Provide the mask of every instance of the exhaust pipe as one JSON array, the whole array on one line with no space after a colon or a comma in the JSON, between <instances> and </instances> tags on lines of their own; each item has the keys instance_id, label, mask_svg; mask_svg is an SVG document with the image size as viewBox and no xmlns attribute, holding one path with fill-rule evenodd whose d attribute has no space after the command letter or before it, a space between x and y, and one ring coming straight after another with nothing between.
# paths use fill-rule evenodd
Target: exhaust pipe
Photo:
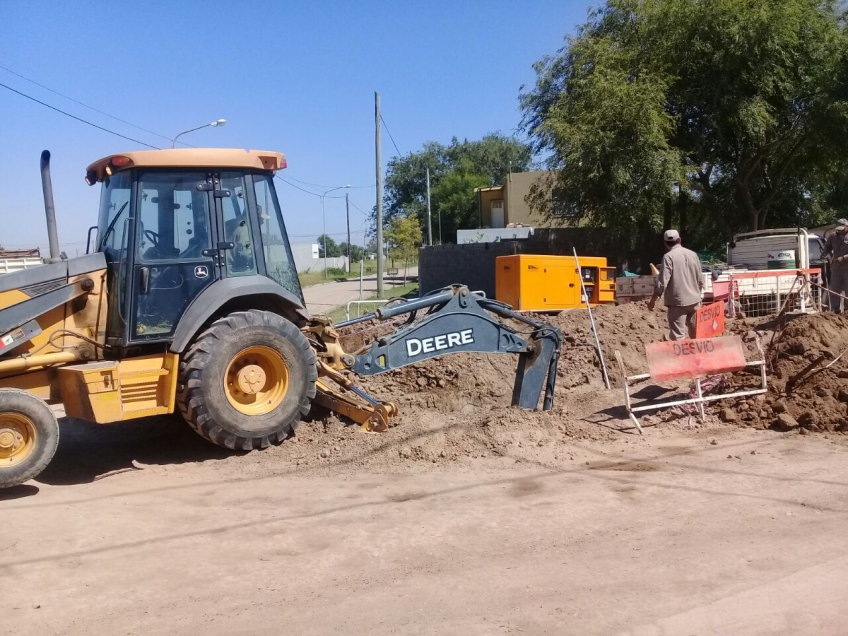
<instances>
[{"instance_id":1,"label":"exhaust pipe","mask_svg":"<svg viewBox=\"0 0 848 636\"><path fill-rule=\"evenodd\" d=\"M60 253L56 220L51 177L50 172L50 159L51 155L48 150L44 150L41 154L40 166L45 209L51 262L60 262Z\"/></svg>"}]
</instances>

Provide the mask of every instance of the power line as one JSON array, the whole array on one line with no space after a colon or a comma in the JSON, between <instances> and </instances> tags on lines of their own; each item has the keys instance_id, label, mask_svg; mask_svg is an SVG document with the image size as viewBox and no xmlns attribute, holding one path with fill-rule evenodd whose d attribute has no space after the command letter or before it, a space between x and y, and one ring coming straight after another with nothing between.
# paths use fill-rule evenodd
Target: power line
<instances>
[{"instance_id":1,"label":"power line","mask_svg":"<svg viewBox=\"0 0 848 636\"><path fill-rule=\"evenodd\" d=\"M291 182L279 175L274 174L276 178L289 185L301 191L312 195L321 198L323 195L319 193L312 192L301 187ZM343 196L326 196L325 198L343 199Z\"/></svg>"},{"instance_id":2,"label":"power line","mask_svg":"<svg viewBox=\"0 0 848 636\"><path fill-rule=\"evenodd\" d=\"M0 82L0 86L23 97L78 121L105 132L152 149L160 149L160 148L140 141L121 134L88 121L62 110L8 86Z\"/></svg>"},{"instance_id":3,"label":"power line","mask_svg":"<svg viewBox=\"0 0 848 636\"><path fill-rule=\"evenodd\" d=\"M366 217L370 218L370 214L364 211L352 201L349 201L352 206Z\"/></svg>"},{"instance_id":4,"label":"power line","mask_svg":"<svg viewBox=\"0 0 848 636\"><path fill-rule=\"evenodd\" d=\"M397 153L398 158L403 154L399 150L397 145L381 113L380 115L380 119L388 134L390 138Z\"/></svg>"},{"instance_id":5,"label":"power line","mask_svg":"<svg viewBox=\"0 0 848 636\"><path fill-rule=\"evenodd\" d=\"M304 238L316 236L313 234L304 234L298 235L294 234L290 234L289 237L292 238ZM339 232L337 233L327 233L327 236L346 236L348 232ZM364 234L367 232L364 230L351 230L350 234ZM323 235L323 233L318 235L319 236Z\"/></svg>"},{"instance_id":6,"label":"power line","mask_svg":"<svg viewBox=\"0 0 848 636\"><path fill-rule=\"evenodd\" d=\"M172 138L139 126L75 99L8 68L0 64L0 68L28 82L75 103L114 120L155 136L171 141Z\"/></svg>"},{"instance_id":7,"label":"power line","mask_svg":"<svg viewBox=\"0 0 848 636\"><path fill-rule=\"evenodd\" d=\"M335 186L323 184L317 184L304 181L291 176L292 175L287 175L286 178L297 182L306 185L322 188L331 188ZM364 186L351 186L347 189L357 189L374 188L375 184Z\"/></svg>"}]
</instances>

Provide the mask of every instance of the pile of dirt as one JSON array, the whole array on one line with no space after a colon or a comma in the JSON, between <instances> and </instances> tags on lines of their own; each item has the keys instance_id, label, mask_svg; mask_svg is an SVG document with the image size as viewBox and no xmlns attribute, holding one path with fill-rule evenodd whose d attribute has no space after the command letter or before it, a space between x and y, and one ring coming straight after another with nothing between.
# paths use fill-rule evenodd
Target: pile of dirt
<instances>
[{"instance_id":1,"label":"pile of dirt","mask_svg":"<svg viewBox=\"0 0 848 636\"><path fill-rule=\"evenodd\" d=\"M452 354L418 363L376 376L356 378L361 387L375 395L396 402L403 411L423 409L443 413L465 413L480 407L508 406L511 402L518 356L510 354ZM554 316L537 317L560 329L563 337L562 351L557 374L555 402L564 405L584 404L578 415L583 416L595 406L599 391L604 388L601 364L597 354L588 313L584 310L570 310ZM601 340L610 381L614 387L620 386L620 374L615 359L615 351L620 350L628 374L640 372L645 369L644 344L662 338L665 322L660 312L649 312L643 302L617 306L600 306L595 311L595 321ZM370 331L371 339L391 332L392 326L376 325ZM342 343L349 351L351 344L361 344L362 330L352 337L346 336ZM514 324L516 330L526 330L526 325ZM579 400L582 394L589 394L593 399Z\"/></svg>"},{"instance_id":2,"label":"pile of dirt","mask_svg":"<svg viewBox=\"0 0 848 636\"><path fill-rule=\"evenodd\" d=\"M722 403L721 416L724 421L739 423L757 428L770 428L781 431L797 430L803 433L810 431L848 432L848 353L840 357L848 348L848 319L829 313L788 317L784 328L769 322L764 323L754 330L764 335L762 339L769 365L769 392L765 395Z\"/></svg>"},{"instance_id":3,"label":"pile of dirt","mask_svg":"<svg viewBox=\"0 0 848 636\"><path fill-rule=\"evenodd\" d=\"M572 461L582 461L588 458L581 444L588 440L604 442L621 438L613 430L571 418L566 407L556 406L552 412L530 411L501 406L473 405L458 412L445 412L424 408L402 410L393 427L384 433L364 433L359 427L332 415L299 427L295 436L283 444L238 459L239 471L245 475L267 473L269 466L281 467L285 470L310 470L320 474L337 474L349 468L366 469L370 472L381 473L413 469L425 471L449 465L479 469L478 460L484 460L491 469L510 467L523 462L533 465L561 466Z\"/></svg>"},{"instance_id":4,"label":"pile of dirt","mask_svg":"<svg viewBox=\"0 0 848 636\"><path fill-rule=\"evenodd\" d=\"M665 338L667 327L663 308L649 311L644 302L595 307L594 315L613 391L606 391L587 310L569 310L553 316L534 316L562 330L563 348L557 374L554 411L548 413L510 408L518 356L506 354L451 354L376 376L355 378L361 388L380 399L394 401L402 411L393 429L382 435L367 435L331 416L299 433L297 442L272 451L309 467L347 463L390 469L398 463L419 462L440 464L484 457L513 461L554 461L572 458L568 444L580 439L605 440L618 437L617 428L629 425L624 414L620 374L614 353L619 350L627 375L647 371L645 345ZM821 369L848 348L848 319L828 314L790 317L778 324L760 319L737 320L729 323L729 332L741 335L749 359L758 359L771 342L768 394L718 402L706 406L711 427L721 420L729 424L788 431L848 431L848 353L825 371ZM345 349L353 351L398 328L398 322L357 325L342 332ZM694 409L677 408L641 418L643 422L675 426L674 419L695 427ZM757 384L758 377L744 373L729 377L727 391L736 386ZM526 325L515 323L516 331L526 331ZM690 388L685 382L677 389L684 393Z\"/></svg>"},{"instance_id":5,"label":"pile of dirt","mask_svg":"<svg viewBox=\"0 0 848 636\"><path fill-rule=\"evenodd\" d=\"M391 401L398 405L401 415L393 421L394 427L382 435L365 435L330 414L298 433L298 441L274 451L307 465L350 461L388 469L398 462L421 461L435 463L481 457L543 460L568 459L561 445L566 440L603 440L617 438L616 428L598 424L618 417L608 413L621 407L624 398L619 390L606 391L587 312L582 308L551 316L534 316L561 329L564 343L557 375L554 410L550 412L530 411L510 408L518 358L517 354L450 354L375 376L354 378L358 386L378 399ZM620 350L629 374L645 369L644 343L663 338L665 319L661 311L649 312L643 303L596 308L595 317L613 387L619 386L619 374L613 352ZM365 323L342 330L342 345L351 352L398 328L399 324ZM291 449L303 442L308 451L301 454ZM516 331L527 331L527 325L514 323Z\"/></svg>"}]
</instances>

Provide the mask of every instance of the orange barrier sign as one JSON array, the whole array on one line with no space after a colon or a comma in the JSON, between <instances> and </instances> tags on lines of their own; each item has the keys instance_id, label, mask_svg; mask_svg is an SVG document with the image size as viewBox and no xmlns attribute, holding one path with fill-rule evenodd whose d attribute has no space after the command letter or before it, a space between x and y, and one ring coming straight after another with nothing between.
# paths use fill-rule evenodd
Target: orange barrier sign
<instances>
[{"instance_id":1,"label":"orange barrier sign","mask_svg":"<svg viewBox=\"0 0 848 636\"><path fill-rule=\"evenodd\" d=\"M741 341L737 336L649 343L645 346L649 371L652 378L658 381L701 377L712 374L741 371L747 365Z\"/></svg>"},{"instance_id":2,"label":"orange barrier sign","mask_svg":"<svg viewBox=\"0 0 848 636\"><path fill-rule=\"evenodd\" d=\"M720 301L704 306L697 310L696 319L696 333L695 335L697 339L710 338L723 334L725 326L725 316L724 301Z\"/></svg>"}]
</instances>

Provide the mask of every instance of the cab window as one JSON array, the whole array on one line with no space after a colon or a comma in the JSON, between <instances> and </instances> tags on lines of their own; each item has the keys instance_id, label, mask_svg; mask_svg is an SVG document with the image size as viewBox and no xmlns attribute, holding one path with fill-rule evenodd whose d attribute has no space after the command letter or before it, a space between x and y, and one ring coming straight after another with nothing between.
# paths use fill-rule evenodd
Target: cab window
<instances>
[{"instance_id":1,"label":"cab window","mask_svg":"<svg viewBox=\"0 0 848 636\"><path fill-rule=\"evenodd\" d=\"M100 209L98 223L98 239L99 249L105 253L107 261L112 262L120 259L121 251L126 245L127 230L126 223L130 215L129 204L131 193L131 180L129 170L118 173L104 181L101 192Z\"/></svg>"},{"instance_id":2,"label":"cab window","mask_svg":"<svg viewBox=\"0 0 848 636\"><path fill-rule=\"evenodd\" d=\"M198 185L205 187L206 177L204 173L183 172L166 173L150 172L140 176L138 188L138 213L139 221L137 229L136 252L139 262L151 262L167 260L189 260L202 258L202 251L210 247L209 228L208 196L204 188L198 189Z\"/></svg>"},{"instance_id":3,"label":"cab window","mask_svg":"<svg viewBox=\"0 0 848 636\"><path fill-rule=\"evenodd\" d=\"M255 198L267 275L288 290L297 298L302 300L303 296L290 248L275 190L270 175L253 175Z\"/></svg>"},{"instance_id":4,"label":"cab window","mask_svg":"<svg viewBox=\"0 0 848 636\"><path fill-rule=\"evenodd\" d=\"M221 199L224 223L225 240L234 246L226 251L227 276L239 276L256 274L256 265L249 218L247 214L247 201L245 195L245 179L243 173L225 172L221 174L221 188L225 194Z\"/></svg>"}]
</instances>

